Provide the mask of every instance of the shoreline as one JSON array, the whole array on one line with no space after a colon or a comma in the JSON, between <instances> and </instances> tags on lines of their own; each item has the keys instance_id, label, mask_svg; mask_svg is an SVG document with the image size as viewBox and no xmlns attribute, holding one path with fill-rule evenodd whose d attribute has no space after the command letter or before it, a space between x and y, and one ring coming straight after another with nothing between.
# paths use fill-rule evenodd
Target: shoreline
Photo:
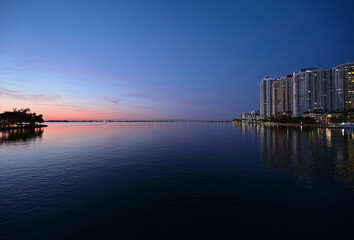
<instances>
[{"instance_id":1,"label":"shoreline","mask_svg":"<svg viewBox=\"0 0 354 240\"><path fill-rule=\"evenodd\" d=\"M337 129L344 128L343 126L331 127L330 125L326 124L309 124L291 123L281 123L263 122L250 122L248 123L244 122L240 122L238 123L245 124L257 124L270 127L276 127L280 126L287 127L298 127L315 128L326 128Z\"/></svg>"},{"instance_id":2,"label":"shoreline","mask_svg":"<svg viewBox=\"0 0 354 240\"><path fill-rule=\"evenodd\" d=\"M294 127L302 127L319 128L329 128L329 125L317 124L307 124L291 123L260 123L261 125L272 126L277 126Z\"/></svg>"},{"instance_id":3,"label":"shoreline","mask_svg":"<svg viewBox=\"0 0 354 240\"><path fill-rule=\"evenodd\" d=\"M14 127L0 127L0 131L7 130L15 130L28 129L32 129L39 128L48 127L48 125L38 125L34 126L30 126Z\"/></svg>"}]
</instances>

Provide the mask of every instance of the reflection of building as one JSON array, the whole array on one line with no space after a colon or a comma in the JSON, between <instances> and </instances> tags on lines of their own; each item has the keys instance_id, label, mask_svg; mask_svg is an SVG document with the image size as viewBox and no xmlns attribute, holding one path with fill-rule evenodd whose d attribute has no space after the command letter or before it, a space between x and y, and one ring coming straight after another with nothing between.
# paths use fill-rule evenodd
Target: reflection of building
<instances>
[{"instance_id":1,"label":"reflection of building","mask_svg":"<svg viewBox=\"0 0 354 240\"><path fill-rule=\"evenodd\" d=\"M271 78L267 77L265 78L264 78L260 84L260 113L261 117L268 118L272 117L273 116L272 107L272 98L273 100L272 93L272 88L274 80Z\"/></svg>"},{"instance_id":2,"label":"reflection of building","mask_svg":"<svg viewBox=\"0 0 354 240\"><path fill-rule=\"evenodd\" d=\"M292 111L292 76L290 73L288 76L279 78L273 82L272 93L273 98L272 105L272 112L274 117L275 117L280 114L285 113L291 113Z\"/></svg>"},{"instance_id":3,"label":"reflection of building","mask_svg":"<svg viewBox=\"0 0 354 240\"><path fill-rule=\"evenodd\" d=\"M354 63L349 63L347 64L343 64L338 66L333 69L334 92L333 101L333 105L334 103L333 109L334 111L341 112L345 110L350 110L354 109Z\"/></svg>"},{"instance_id":4,"label":"reflection of building","mask_svg":"<svg viewBox=\"0 0 354 240\"><path fill-rule=\"evenodd\" d=\"M333 87L331 75L331 69L315 68L309 68L305 69L302 69L294 73L293 80L293 114L296 116L300 115L304 113L312 112L327 113L331 112L332 108L331 98L333 93Z\"/></svg>"},{"instance_id":5,"label":"reflection of building","mask_svg":"<svg viewBox=\"0 0 354 240\"><path fill-rule=\"evenodd\" d=\"M354 145L353 140L354 136L354 132L344 132L341 130L334 130L315 128L308 129L265 127L264 125L260 131L260 143L261 157L265 168L272 171L278 171L287 173L294 176L303 182L310 184L315 180L337 181L344 182L348 186L354 188Z\"/></svg>"},{"instance_id":6,"label":"reflection of building","mask_svg":"<svg viewBox=\"0 0 354 240\"><path fill-rule=\"evenodd\" d=\"M235 129L239 130L242 135L249 134L251 133L251 135L259 136L260 134L261 129L263 129L262 125L258 124L244 124L237 122L233 122L233 127L234 125Z\"/></svg>"}]
</instances>

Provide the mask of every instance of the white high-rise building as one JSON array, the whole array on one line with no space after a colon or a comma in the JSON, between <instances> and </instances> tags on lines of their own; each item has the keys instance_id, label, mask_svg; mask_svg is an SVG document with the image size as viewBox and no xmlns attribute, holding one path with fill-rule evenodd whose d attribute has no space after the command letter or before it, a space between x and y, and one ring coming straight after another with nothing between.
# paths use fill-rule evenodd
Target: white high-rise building
<instances>
[{"instance_id":1,"label":"white high-rise building","mask_svg":"<svg viewBox=\"0 0 354 240\"><path fill-rule=\"evenodd\" d=\"M296 116L300 115L304 113L330 113L333 107L332 100L334 91L333 90L333 83L331 73L331 69L317 68L306 68L298 71L293 74L293 115Z\"/></svg>"},{"instance_id":2,"label":"white high-rise building","mask_svg":"<svg viewBox=\"0 0 354 240\"><path fill-rule=\"evenodd\" d=\"M288 76L278 78L278 79L273 82L272 94L273 98L272 103L272 112L274 116L275 117L283 113L292 113L292 82L293 77L292 74L286 75Z\"/></svg>"},{"instance_id":3,"label":"white high-rise building","mask_svg":"<svg viewBox=\"0 0 354 240\"><path fill-rule=\"evenodd\" d=\"M354 63L343 64L335 67L333 70L334 94L333 97L333 111L342 112L346 110L349 111L354 109Z\"/></svg>"},{"instance_id":4,"label":"white high-rise building","mask_svg":"<svg viewBox=\"0 0 354 240\"><path fill-rule=\"evenodd\" d=\"M272 88L274 79L267 77L265 78L264 78L260 84L260 113L261 117L265 118L269 118L273 116L272 107L272 98L273 100L272 93Z\"/></svg>"}]
</instances>

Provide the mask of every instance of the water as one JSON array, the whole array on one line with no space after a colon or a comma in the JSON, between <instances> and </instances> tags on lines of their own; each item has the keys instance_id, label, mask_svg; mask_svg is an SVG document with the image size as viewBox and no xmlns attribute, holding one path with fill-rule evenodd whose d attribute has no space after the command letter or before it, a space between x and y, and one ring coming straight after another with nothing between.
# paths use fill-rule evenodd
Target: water
<instances>
[{"instance_id":1,"label":"water","mask_svg":"<svg viewBox=\"0 0 354 240\"><path fill-rule=\"evenodd\" d=\"M340 130L281 128L271 128L254 125L234 126L230 123L110 123L106 125L99 123L51 123L46 129L0 132L0 239L173 239L296 238L351 238L354 232L354 133Z\"/></svg>"}]
</instances>

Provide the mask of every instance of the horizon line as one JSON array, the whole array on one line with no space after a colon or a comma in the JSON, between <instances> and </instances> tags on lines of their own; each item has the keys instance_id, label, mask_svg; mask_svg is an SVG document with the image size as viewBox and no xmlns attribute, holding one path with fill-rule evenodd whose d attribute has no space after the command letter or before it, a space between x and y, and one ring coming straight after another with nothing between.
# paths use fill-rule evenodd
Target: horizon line
<instances>
[{"instance_id":1,"label":"horizon line","mask_svg":"<svg viewBox=\"0 0 354 240\"><path fill-rule=\"evenodd\" d=\"M163 119L157 120L159 119L151 120L145 120L141 119L133 120L115 120L107 119L105 120L46 120L43 122L106 122L104 121L109 122L189 122L207 122L214 121L214 122L218 121L223 122L229 121L231 122L233 120L218 119L220 120L214 119L203 119L205 120L199 119Z\"/></svg>"}]
</instances>

